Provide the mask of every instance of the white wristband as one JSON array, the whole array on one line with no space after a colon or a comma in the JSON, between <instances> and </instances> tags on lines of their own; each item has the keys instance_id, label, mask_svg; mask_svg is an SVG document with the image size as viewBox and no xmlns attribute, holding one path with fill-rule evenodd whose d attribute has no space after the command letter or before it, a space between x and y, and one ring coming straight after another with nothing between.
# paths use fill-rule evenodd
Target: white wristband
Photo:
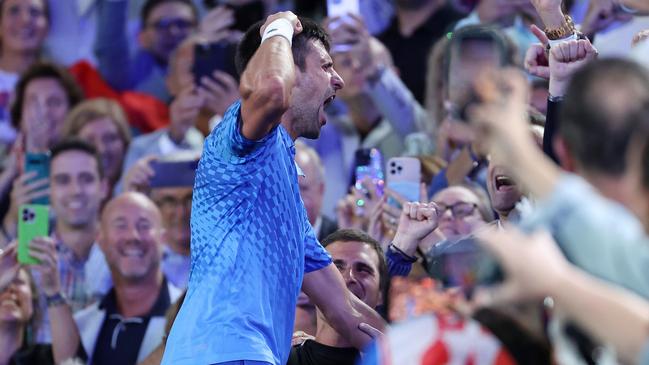
<instances>
[{"instance_id":1,"label":"white wristband","mask_svg":"<svg viewBox=\"0 0 649 365\"><path fill-rule=\"evenodd\" d=\"M573 33L573 34L567 37L561 39L553 40L549 40L549 46L552 47L558 44L569 41L573 40L577 40L579 39L576 33Z\"/></svg>"},{"instance_id":2,"label":"white wristband","mask_svg":"<svg viewBox=\"0 0 649 365\"><path fill-rule=\"evenodd\" d=\"M264 31L261 41L261 43L270 38L276 36L281 36L288 40L290 45L292 45L292 38L294 33L294 29L292 23L288 19L280 18L275 20L268 25Z\"/></svg>"}]
</instances>

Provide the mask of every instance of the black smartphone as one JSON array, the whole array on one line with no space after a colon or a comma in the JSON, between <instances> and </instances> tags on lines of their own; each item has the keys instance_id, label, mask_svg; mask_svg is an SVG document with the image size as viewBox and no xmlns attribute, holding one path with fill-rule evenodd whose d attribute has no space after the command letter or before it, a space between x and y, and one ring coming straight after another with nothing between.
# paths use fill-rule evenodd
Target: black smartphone
<instances>
[{"instance_id":1,"label":"black smartphone","mask_svg":"<svg viewBox=\"0 0 649 365\"><path fill-rule=\"evenodd\" d=\"M432 260L428 264L428 270L432 277L440 281L444 287L459 287L470 290L478 286L487 286L496 284L502 282L504 278L503 273L496 259L476 242L476 238L469 236L456 241L444 241L434 247L429 255L432 256Z\"/></svg>"},{"instance_id":2,"label":"black smartphone","mask_svg":"<svg viewBox=\"0 0 649 365\"><path fill-rule=\"evenodd\" d=\"M36 172L36 176L28 181L28 182L44 179L49 179L50 171L50 153L25 153L25 159L24 172L27 173L32 172ZM49 205L49 197L45 196L40 198L35 199L30 202L32 204ZM46 190L49 184L41 188Z\"/></svg>"},{"instance_id":3,"label":"black smartphone","mask_svg":"<svg viewBox=\"0 0 649 365\"><path fill-rule=\"evenodd\" d=\"M236 49L236 45L226 42L217 42L219 43L199 44L195 45L194 50L194 62L192 67L192 71L194 78L195 86L201 85L201 79L206 76L211 78L215 70L220 70L229 74L236 80L238 80L238 76L234 62L235 53Z\"/></svg>"},{"instance_id":4,"label":"black smartphone","mask_svg":"<svg viewBox=\"0 0 649 365\"><path fill-rule=\"evenodd\" d=\"M151 162L151 166L155 173L150 182L150 188L156 188L181 187L194 187L195 172L198 166L198 160L190 160L188 161L155 161Z\"/></svg>"}]
</instances>

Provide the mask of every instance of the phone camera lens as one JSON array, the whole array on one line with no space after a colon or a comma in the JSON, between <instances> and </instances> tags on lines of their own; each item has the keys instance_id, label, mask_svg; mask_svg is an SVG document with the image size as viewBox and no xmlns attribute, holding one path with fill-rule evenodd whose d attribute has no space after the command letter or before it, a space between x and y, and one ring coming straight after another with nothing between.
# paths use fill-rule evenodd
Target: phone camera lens
<instances>
[{"instance_id":1,"label":"phone camera lens","mask_svg":"<svg viewBox=\"0 0 649 365\"><path fill-rule=\"evenodd\" d=\"M396 174L396 172L393 168L390 172L392 173L390 174L394 174L392 175Z\"/></svg>"},{"instance_id":2,"label":"phone camera lens","mask_svg":"<svg viewBox=\"0 0 649 365\"><path fill-rule=\"evenodd\" d=\"M397 164L393 161L394 162L391 162L390 166L393 167L397 166L395 165Z\"/></svg>"},{"instance_id":3,"label":"phone camera lens","mask_svg":"<svg viewBox=\"0 0 649 365\"><path fill-rule=\"evenodd\" d=\"M397 169L397 171L401 172L402 171L402 167L400 166L398 166Z\"/></svg>"}]
</instances>

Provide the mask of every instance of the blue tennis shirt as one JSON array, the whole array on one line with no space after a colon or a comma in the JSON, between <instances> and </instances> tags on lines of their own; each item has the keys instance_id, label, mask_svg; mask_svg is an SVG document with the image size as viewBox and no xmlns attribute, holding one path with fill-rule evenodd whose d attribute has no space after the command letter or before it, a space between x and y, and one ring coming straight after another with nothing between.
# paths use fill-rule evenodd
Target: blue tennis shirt
<instances>
[{"instance_id":1,"label":"blue tennis shirt","mask_svg":"<svg viewBox=\"0 0 649 365\"><path fill-rule=\"evenodd\" d=\"M236 101L228 110L222 121L206 139L202 156L196 173L191 218L191 271L186 298L172 328L166 347L162 364L209 364L238 360L254 360L284 365L290 351L296 303L304 273L323 268L331 263L331 258L319 243L309 222L299 193L294 144L287 131L280 124L260 141L250 141L241 135L241 103Z\"/></svg>"}]
</instances>

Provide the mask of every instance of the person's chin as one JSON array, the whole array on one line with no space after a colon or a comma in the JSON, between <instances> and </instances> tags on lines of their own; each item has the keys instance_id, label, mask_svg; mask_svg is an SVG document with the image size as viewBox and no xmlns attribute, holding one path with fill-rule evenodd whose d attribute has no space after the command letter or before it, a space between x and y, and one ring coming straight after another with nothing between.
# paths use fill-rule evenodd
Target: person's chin
<instances>
[{"instance_id":1,"label":"person's chin","mask_svg":"<svg viewBox=\"0 0 649 365\"><path fill-rule=\"evenodd\" d=\"M307 131L300 136L307 139L318 139L320 135L320 130L318 127L318 129Z\"/></svg>"}]
</instances>

